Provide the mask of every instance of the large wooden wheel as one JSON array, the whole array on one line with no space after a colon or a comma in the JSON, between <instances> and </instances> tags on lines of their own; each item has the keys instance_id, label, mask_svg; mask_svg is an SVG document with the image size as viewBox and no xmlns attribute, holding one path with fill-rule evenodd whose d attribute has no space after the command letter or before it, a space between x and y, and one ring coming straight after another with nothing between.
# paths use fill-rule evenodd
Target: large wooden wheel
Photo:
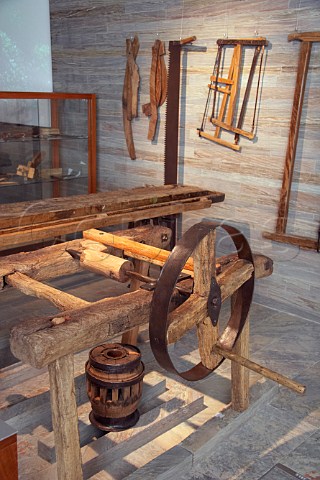
<instances>
[{"instance_id":1,"label":"large wooden wheel","mask_svg":"<svg viewBox=\"0 0 320 480\"><path fill-rule=\"evenodd\" d=\"M157 282L152 301L149 328L151 348L159 364L167 370L178 374L187 380L192 381L204 378L223 362L224 357L213 350L216 345L226 350L231 350L235 344L245 324L253 296L254 280L254 272L253 259L250 247L245 237L235 228L231 226L214 222L202 222L191 227L177 243L164 266ZM216 230L219 226L230 235L237 251L240 264L247 268L248 275L244 276L239 275L239 269L234 267L228 282L232 283L228 296L232 293L233 298L231 314L226 326L220 336L218 330L218 320L221 304L227 295L222 292L217 281L216 274L215 247ZM169 356L168 345L179 338L185 332L190 329L196 324L201 362L189 370L182 372L178 372ZM172 296L178 279L186 262L192 254L194 263L194 276L193 291L189 298L173 312L169 313Z\"/></svg>"}]
</instances>

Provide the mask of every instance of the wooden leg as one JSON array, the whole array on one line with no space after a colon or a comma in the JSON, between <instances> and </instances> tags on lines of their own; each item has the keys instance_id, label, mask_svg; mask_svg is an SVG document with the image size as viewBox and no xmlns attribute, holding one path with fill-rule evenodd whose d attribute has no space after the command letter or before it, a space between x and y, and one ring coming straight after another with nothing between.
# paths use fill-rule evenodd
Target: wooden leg
<instances>
[{"instance_id":1,"label":"wooden leg","mask_svg":"<svg viewBox=\"0 0 320 480\"><path fill-rule=\"evenodd\" d=\"M81 460L80 441L79 437L77 407L76 403L74 379L74 371L73 354L69 354L53 362L48 366L50 383L51 407L56 452L58 480L83 480Z\"/></svg>"},{"instance_id":2,"label":"wooden leg","mask_svg":"<svg viewBox=\"0 0 320 480\"><path fill-rule=\"evenodd\" d=\"M237 411L243 411L247 409L249 405L249 370L245 367L234 361L231 361L231 390L232 408ZM233 352L247 358L249 357L249 318L248 318L233 350ZM233 302L233 296L231 302Z\"/></svg>"},{"instance_id":3,"label":"wooden leg","mask_svg":"<svg viewBox=\"0 0 320 480\"><path fill-rule=\"evenodd\" d=\"M124 343L132 345L136 345L139 331L139 327L134 327L134 328L122 334L122 343ZM150 264L147 262L135 259L134 262L135 267L135 271L142 274L143 275L148 275L148 272ZM138 289L140 286L142 282L136 279L132 279L130 285L130 291L134 291Z\"/></svg>"}]
</instances>

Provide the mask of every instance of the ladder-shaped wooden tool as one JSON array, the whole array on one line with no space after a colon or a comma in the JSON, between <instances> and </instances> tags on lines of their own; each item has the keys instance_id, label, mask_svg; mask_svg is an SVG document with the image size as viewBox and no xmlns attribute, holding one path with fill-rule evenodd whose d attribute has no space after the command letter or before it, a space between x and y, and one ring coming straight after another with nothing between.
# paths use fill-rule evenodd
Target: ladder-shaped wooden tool
<instances>
[{"instance_id":1,"label":"ladder-shaped wooden tool","mask_svg":"<svg viewBox=\"0 0 320 480\"><path fill-rule=\"evenodd\" d=\"M198 129L200 137L206 138L226 147L239 151L239 136L241 135L251 140L254 138L255 120L264 48L268 43L264 37L252 39L221 39L217 40L218 50L213 73L210 78L209 88L207 101L201 127ZM243 125L247 106L256 66L260 56L260 61L259 76L257 84L254 112L251 131L244 130ZM243 70L244 56L244 49L247 47L255 47L254 53L239 115L237 117L236 112L240 96L240 78ZM233 47L233 52L228 74L226 78L220 77L223 52L224 47ZM204 131L210 105L212 91L213 93L213 100L212 111L209 120L215 128L213 135ZM222 129L235 134L233 143L220 137ZM222 94L222 98L218 114L215 115L217 100L217 94Z\"/></svg>"}]
</instances>

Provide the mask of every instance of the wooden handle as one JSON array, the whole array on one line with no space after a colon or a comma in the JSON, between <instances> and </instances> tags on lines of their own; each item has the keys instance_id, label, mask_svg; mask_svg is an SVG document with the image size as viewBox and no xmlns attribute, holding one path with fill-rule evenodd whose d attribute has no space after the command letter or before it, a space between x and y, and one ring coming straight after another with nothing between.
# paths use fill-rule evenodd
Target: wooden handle
<instances>
[{"instance_id":1,"label":"wooden handle","mask_svg":"<svg viewBox=\"0 0 320 480\"><path fill-rule=\"evenodd\" d=\"M122 249L128 255L143 261L162 266L166 261L171 252L169 251L143 244L106 232L100 231L96 229L91 229L83 232L83 238L94 240L118 249ZM190 258L183 269L189 271L193 271L193 262Z\"/></svg>"},{"instance_id":2,"label":"wooden handle","mask_svg":"<svg viewBox=\"0 0 320 480\"><path fill-rule=\"evenodd\" d=\"M313 42L319 42L320 40L320 32L318 31L314 32L304 32L300 33L296 32L288 35L288 41L298 40L302 41Z\"/></svg>"},{"instance_id":3,"label":"wooden handle","mask_svg":"<svg viewBox=\"0 0 320 480\"><path fill-rule=\"evenodd\" d=\"M184 45L190 43L191 43L197 39L196 36L191 36L184 39L181 39L180 41L180 45Z\"/></svg>"},{"instance_id":4,"label":"wooden handle","mask_svg":"<svg viewBox=\"0 0 320 480\"><path fill-rule=\"evenodd\" d=\"M246 367L266 377L300 394L305 393L306 387L303 385L280 374L276 372L251 361L250 360L235 353L227 350L216 344L213 349L213 353L218 353L224 357L229 359Z\"/></svg>"},{"instance_id":5,"label":"wooden handle","mask_svg":"<svg viewBox=\"0 0 320 480\"><path fill-rule=\"evenodd\" d=\"M82 252L80 258L80 262L82 266L96 273L101 274L108 277L116 280L123 283L129 280L127 273L127 271L131 271L135 269L132 262L112 255L110 254L88 249L87 249Z\"/></svg>"}]
</instances>

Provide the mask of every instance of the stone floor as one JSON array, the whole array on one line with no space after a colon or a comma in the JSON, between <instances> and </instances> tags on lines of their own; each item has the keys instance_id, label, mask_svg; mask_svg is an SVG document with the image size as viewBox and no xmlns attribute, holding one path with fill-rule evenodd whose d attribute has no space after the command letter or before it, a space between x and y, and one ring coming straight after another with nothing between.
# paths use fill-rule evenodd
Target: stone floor
<instances>
[{"instance_id":1,"label":"stone floor","mask_svg":"<svg viewBox=\"0 0 320 480\"><path fill-rule=\"evenodd\" d=\"M87 352L82 352L76 356L75 365L79 420L81 434L85 477L98 480L109 479L130 479L241 480L282 480L294 478L320 480L320 317L318 322L276 311L254 303L251 312L250 334L251 344L251 359L307 385L306 393L301 396L255 374L250 374L251 401L249 410L240 414L230 409L230 364L227 360L208 378L199 382L186 383L164 372L155 362L149 347L147 331L142 330L139 340L146 371L145 398L140 408L141 417L137 426L125 433L104 435L92 429L87 417L90 407L85 397L83 373ZM46 369L37 370L19 362L14 364L8 346L9 329L22 318L55 313L53 308L41 301L25 297L13 290L1 293L0 350L1 355L0 386L0 418L18 430L19 480L56 480L47 373ZM74 279L61 279L54 285L88 300L95 300L105 295L109 282L86 273ZM194 363L197 359L196 339L191 334L184 341L172 348L172 354L180 364ZM127 287L118 284L112 294L121 294Z\"/></svg>"}]
</instances>

